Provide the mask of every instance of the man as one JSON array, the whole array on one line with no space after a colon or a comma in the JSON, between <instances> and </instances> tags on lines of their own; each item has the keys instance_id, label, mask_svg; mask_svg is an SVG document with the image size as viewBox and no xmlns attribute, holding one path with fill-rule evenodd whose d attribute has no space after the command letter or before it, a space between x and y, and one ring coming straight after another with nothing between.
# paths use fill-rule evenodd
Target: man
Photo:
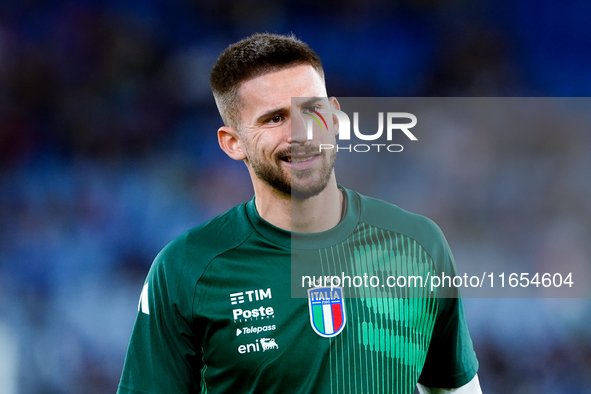
<instances>
[{"instance_id":1,"label":"man","mask_svg":"<svg viewBox=\"0 0 591 394\"><path fill-rule=\"evenodd\" d=\"M413 393L417 386L422 393L481 393L476 373L478 368L459 298L415 297L401 291L397 296L370 297L369 288L348 299L342 289L310 293L309 299L290 296L292 261L297 269L299 260L326 273L348 270L381 270L400 275L402 269L423 273L454 272L450 250L438 228L429 220L386 203L366 197L337 185L334 171L335 155L331 150L320 151L319 143L334 144L338 126L337 117L327 115L324 129L317 128L309 140L304 117L323 109L340 109L336 98L327 98L321 61L307 45L291 36L258 34L230 46L219 58L211 74L212 90L225 125L218 130L219 145L232 159L245 161L255 189L255 198L172 241L156 258L143 290L118 393L397 393Z\"/></svg>"}]
</instances>

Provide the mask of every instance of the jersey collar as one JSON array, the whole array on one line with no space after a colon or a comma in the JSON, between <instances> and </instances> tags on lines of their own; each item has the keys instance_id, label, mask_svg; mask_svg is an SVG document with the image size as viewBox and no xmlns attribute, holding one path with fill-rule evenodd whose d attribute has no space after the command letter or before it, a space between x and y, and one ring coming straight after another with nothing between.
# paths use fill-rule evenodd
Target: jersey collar
<instances>
[{"instance_id":1,"label":"jersey collar","mask_svg":"<svg viewBox=\"0 0 591 394\"><path fill-rule=\"evenodd\" d=\"M257 232L272 243L291 249L317 249L331 246L343 241L353 233L359 221L360 209L360 200L358 194L345 188L341 185L338 185L346 199L347 206L345 215L338 225L331 229L323 232L315 233L302 233L286 231L275 226L260 217L257 211L254 198L246 204L246 213L251 223Z\"/></svg>"}]
</instances>

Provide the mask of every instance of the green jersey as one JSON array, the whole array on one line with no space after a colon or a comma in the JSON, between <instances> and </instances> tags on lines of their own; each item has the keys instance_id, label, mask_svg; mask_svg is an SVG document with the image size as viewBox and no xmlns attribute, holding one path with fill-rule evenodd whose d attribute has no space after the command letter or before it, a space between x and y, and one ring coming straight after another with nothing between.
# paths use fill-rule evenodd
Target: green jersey
<instances>
[{"instance_id":1,"label":"green jersey","mask_svg":"<svg viewBox=\"0 0 591 394\"><path fill-rule=\"evenodd\" d=\"M457 297L413 296L408 288L356 283L355 278L379 273L397 276L454 275L455 268L449 247L438 227L428 219L405 211L393 205L342 188L346 201L346 212L339 224L331 230L316 234L291 233L273 226L258 215L253 199L171 241L155 259L142 292L118 393L401 393L412 394L418 382L430 387L461 387L475 376L478 365L466 325L461 300ZM313 288L306 297L294 297L293 288L307 276L298 261L315 272L353 278L350 292L345 288Z\"/></svg>"}]
</instances>

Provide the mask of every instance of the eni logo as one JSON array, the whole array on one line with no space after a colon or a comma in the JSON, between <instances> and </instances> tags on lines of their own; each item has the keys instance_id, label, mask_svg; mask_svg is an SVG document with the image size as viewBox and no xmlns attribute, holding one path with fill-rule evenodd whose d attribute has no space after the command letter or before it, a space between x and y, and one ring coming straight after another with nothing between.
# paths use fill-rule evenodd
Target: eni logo
<instances>
[{"instance_id":1,"label":"eni logo","mask_svg":"<svg viewBox=\"0 0 591 394\"><path fill-rule=\"evenodd\" d=\"M278 349L278 346L274 338L261 338L260 341L261 344L263 349L263 352L267 350L274 349Z\"/></svg>"},{"instance_id":2,"label":"eni logo","mask_svg":"<svg viewBox=\"0 0 591 394\"><path fill-rule=\"evenodd\" d=\"M277 349L279 348L274 338L260 338L260 343L258 338L254 343L250 343L245 345L240 345L238 348L238 353L243 354L253 352L258 352L262 350L264 352L268 350Z\"/></svg>"}]
</instances>

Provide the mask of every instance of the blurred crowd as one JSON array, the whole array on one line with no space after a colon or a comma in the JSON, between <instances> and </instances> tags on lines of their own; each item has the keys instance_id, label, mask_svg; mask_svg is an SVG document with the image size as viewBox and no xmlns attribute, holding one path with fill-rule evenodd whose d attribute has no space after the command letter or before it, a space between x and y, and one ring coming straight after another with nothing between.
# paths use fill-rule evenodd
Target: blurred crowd
<instances>
[{"instance_id":1,"label":"blurred crowd","mask_svg":"<svg viewBox=\"0 0 591 394\"><path fill-rule=\"evenodd\" d=\"M0 8L0 394L111 393L116 390L143 280L155 255L172 238L253 196L245 165L231 161L218 148L215 132L221 123L209 89L209 72L216 57L228 44L257 31L295 33L319 53L324 63L329 94L342 96L588 96L591 91L590 48L591 38L587 24L591 3L574 1L558 5L548 1L380 0L329 2L262 1L132 0L2 0ZM566 101L556 107L516 107L525 114L518 123L500 107L495 128L480 128L480 118L447 121L418 148L366 165L372 177L358 176L363 170L345 155L338 160L339 182L435 219L447 235L458 265L554 271L556 266L588 266L591 261L591 176L589 100ZM465 299L468 321L481 363L480 378L486 393L590 393L591 349L589 299Z\"/></svg>"}]
</instances>

